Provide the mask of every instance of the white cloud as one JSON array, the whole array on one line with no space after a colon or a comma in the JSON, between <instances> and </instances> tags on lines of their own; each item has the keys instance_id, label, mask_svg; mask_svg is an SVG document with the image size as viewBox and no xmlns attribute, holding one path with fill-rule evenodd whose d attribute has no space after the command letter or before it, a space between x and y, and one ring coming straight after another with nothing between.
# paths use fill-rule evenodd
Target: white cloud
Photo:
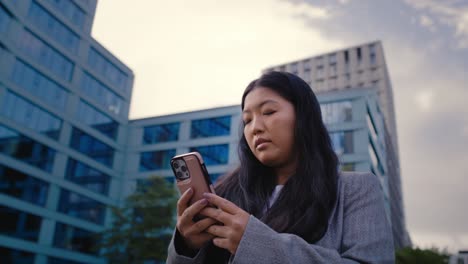
<instances>
[{"instance_id":1,"label":"white cloud","mask_svg":"<svg viewBox=\"0 0 468 264\"><path fill-rule=\"evenodd\" d=\"M427 28L433 32L435 31L435 28L433 20L428 16L426 15L421 15L420 18L420 25Z\"/></svg>"},{"instance_id":2,"label":"white cloud","mask_svg":"<svg viewBox=\"0 0 468 264\"><path fill-rule=\"evenodd\" d=\"M447 25L454 28L454 34L457 39L459 48L468 48L468 4L460 1L450 1L428 0L403 0L408 4L417 9L422 10L426 10L430 12L440 23ZM429 23L428 21L424 21L424 23Z\"/></svg>"},{"instance_id":3,"label":"white cloud","mask_svg":"<svg viewBox=\"0 0 468 264\"><path fill-rule=\"evenodd\" d=\"M417 94L415 99L418 106L422 111L426 112L430 110L432 106L434 96L434 92L429 90L424 90L426 91L422 91Z\"/></svg>"}]
</instances>

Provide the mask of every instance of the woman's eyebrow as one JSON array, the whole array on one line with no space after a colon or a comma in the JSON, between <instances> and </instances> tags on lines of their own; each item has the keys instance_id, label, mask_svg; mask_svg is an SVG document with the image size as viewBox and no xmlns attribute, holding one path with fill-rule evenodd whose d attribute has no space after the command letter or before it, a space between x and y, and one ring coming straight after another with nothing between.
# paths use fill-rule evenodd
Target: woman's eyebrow
<instances>
[{"instance_id":1,"label":"woman's eyebrow","mask_svg":"<svg viewBox=\"0 0 468 264\"><path fill-rule=\"evenodd\" d=\"M256 108L260 108L264 105L270 103L272 103L277 104L278 102L274 100L270 99L266 99L268 100L263 101L256 106L253 107ZM251 112L250 109L246 109L245 111L244 109L242 113L249 113Z\"/></svg>"}]
</instances>

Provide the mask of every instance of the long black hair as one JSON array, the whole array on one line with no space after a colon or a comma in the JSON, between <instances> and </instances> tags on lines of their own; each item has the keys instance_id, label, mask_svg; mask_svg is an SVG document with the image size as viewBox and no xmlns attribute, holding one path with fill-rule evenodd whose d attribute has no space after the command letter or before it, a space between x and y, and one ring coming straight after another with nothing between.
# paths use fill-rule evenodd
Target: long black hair
<instances>
[{"instance_id":1,"label":"long black hair","mask_svg":"<svg viewBox=\"0 0 468 264\"><path fill-rule=\"evenodd\" d=\"M269 88L291 103L295 110L296 120L294 129L295 137L294 142L298 157L296 172L285 184L276 202L269 209L268 200L276 186L276 179L273 169L262 164L252 153L242 132L238 147L238 151L240 164L232 173L220 180L215 189L217 194L231 201L244 210L258 218L277 232L296 234L310 243L317 242L327 232L328 220L336 203L338 174L338 159L333 149L328 132L322 120L320 105L315 95L309 85L299 77L290 73L273 71L263 74L260 78L253 81L247 86L242 97L242 111L244 107L244 102L246 97L250 92L259 87ZM242 131L244 126L242 121L240 125ZM267 208L265 214L263 208Z\"/></svg>"}]
</instances>

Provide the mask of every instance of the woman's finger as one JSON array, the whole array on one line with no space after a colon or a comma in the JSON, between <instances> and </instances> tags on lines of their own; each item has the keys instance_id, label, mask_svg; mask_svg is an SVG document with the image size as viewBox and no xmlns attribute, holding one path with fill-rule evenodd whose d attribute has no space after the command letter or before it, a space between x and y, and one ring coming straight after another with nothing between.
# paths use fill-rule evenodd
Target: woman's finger
<instances>
[{"instance_id":1,"label":"woman's finger","mask_svg":"<svg viewBox=\"0 0 468 264\"><path fill-rule=\"evenodd\" d=\"M189 202L193 194L193 189L191 188L189 188L182 194L177 203L177 216L181 216L183 212L187 209L188 205Z\"/></svg>"},{"instance_id":2,"label":"woman's finger","mask_svg":"<svg viewBox=\"0 0 468 264\"><path fill-rule=\"evenodd\" d=\"M226 212L232 214L236 214L240 208L238 206L231 202L215 194L211 193L204 193L203 196L212 204Z\"/></svg>"},{"instance_id":3,"label":"woman's finger","mask_svg":"<svg viewBox=\"0 0 468 264\"><path fill-rule=\"evenodd\" d=\"M201 199L185 209L180 217L181 224L184 225L193 222L193 218L205 207L208 205L208 201L205 199Z\"/></svg>"},{"instance_id":4,"label":"woman's finger","mask_svg":"<svg viewBox=\"0 0 468 264\"><path fill-rule=\"evenodd\" d=\"M227 213L220 209L216 209L211 207L207 207L200 211L200 214L214 219L226 225L230 224L232 219L233 215Z\"/></svg>"},{"instance_id":5,"label":"woman's finger","mask_svg":"<svg viewBox=\"0 0 468 264\"><path fill-rule=\"evenodd\" d=\"M214 225L212 225L207 228L206 232L211 234L217 237L224 238L228 238L230 231L228 230L232 229L226 226Z\"/></svg>"},{"instance_id":6,"label":"woman's finger","mask_svg":"<svg viewBox=\"0 0 468 264\"><path fill-rule=\"evenodd\" d=\"M190 234L198 234L204 231L211 226L217 222L217 221L211 218L205 218L193 224L188 232Z\"/></svg>"},{"instance_id":7,"label":"woman's finger","mask_svg":"<svg viewBox=\"0 0 468 264\"><path fill-rule=\"evenodd\" d=\"M230 243L229 243L228 239L216 237L216 238L213 239L213 244L218 247L226 249L232 253L230 249L229 248Z\"/></svg>"}]
</instances>

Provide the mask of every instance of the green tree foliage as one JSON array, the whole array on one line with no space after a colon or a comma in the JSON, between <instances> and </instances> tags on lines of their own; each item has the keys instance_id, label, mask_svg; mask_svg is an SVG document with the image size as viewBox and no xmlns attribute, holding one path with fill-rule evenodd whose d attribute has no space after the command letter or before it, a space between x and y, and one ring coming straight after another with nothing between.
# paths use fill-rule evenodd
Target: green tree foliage
<instances>
[{"instance_id":1,"label":"green tree foliage","mask_svg":"<svg viewBox=\"0 0 468 264\"><path fill-rule=\"evenodd\" d=\"M423 263L440 264L444 264L449 262L449 256L447 252L443 252L435 248L427 249L411 248L407 247L401 249L396 252L396 264L418 264Z\"/></svg>"},{"instance_id":2,"label":"green tree foliage","mask_svg":"<svg viewBox=\"0 0 468 264\"><path fill-rule=\"evenodd\" d=\"M112 226L101 234L101 248L105 257L109 260L109 263L143 263L144 261L151 260L158 262L164 261L167 255L167 247L172 235L172 229L175 224L175 211L177 199L176 191L170 183L160 177L153 177L148 180L148 184L143 187L138 188L135 193L127 197L122 207L112 207L113 221Z\"/></svg>"}]
</instances>

